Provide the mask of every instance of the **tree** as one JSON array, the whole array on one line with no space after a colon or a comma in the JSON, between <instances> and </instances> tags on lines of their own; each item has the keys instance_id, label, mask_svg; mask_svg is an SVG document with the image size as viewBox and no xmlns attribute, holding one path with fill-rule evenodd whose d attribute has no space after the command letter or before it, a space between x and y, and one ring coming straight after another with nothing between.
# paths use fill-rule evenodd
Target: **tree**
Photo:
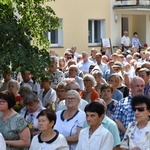
<instances>
[{"instance_id":1,"label":"tree","mask_svg":"<svg viewBox=\"0 0 150 150\"><path fill-rule=\"evenodd\" d=\"M17 72L21 71L30 70L33 74L36 80L39 77L47 75L45 71L45 67L51 64L51 62L49 54L47 50L50 44L48 40L44 34L47 30L50 31L58 28L60 24L59 19L55 14L52 8L44 5L47 0L0 0L0 39L0 52L1 50L0 57L0 71L6 71L5 67L6 68L10 67L12 72L17 71Z\"/></svg>"}]
</instances>

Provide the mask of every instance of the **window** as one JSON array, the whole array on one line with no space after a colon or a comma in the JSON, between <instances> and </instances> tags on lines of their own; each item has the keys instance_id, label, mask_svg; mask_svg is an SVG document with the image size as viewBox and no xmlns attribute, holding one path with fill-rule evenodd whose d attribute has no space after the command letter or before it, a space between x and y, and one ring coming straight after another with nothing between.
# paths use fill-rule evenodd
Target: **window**
<instances>
[{"instance_id":1,"label":"window","mask_svg":"<svg viewBox=\"0 0 150 150\"><path fill-rule=\"evenodd\" d=\"M50 47L56 47L63 46L63 31L60 27L59 29L54 30L50 32L47 32L47 36L50 42ZM61 18L61 27L63 27L63 22Z\"/></svg>"},{"instance_id":2,"label":"window","mask_svg":"<svg viewBox=\"0 0 150 150\"><path fill-rule=\"evenodd\" d=\"M95 45L99 45L101 44L100 41L101 38L105 38L105 20L89 20L88 23L88 34L89 32L88 37L88 42L90 47L91 44L91 46Z\"/></svg>"}]
</instances>

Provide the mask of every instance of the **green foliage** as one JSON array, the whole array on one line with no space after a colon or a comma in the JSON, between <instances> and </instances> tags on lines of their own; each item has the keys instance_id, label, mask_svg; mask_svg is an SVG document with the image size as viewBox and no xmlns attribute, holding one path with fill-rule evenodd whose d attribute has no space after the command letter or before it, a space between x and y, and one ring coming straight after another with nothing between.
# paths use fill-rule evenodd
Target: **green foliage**
<instances>
[{"instance_id":1,"label":"green foliage","mask_svg":"<svg viewBox=\"0 0 150 150\"><path fill-rule=\"evenodd\" d=\"M13 0L13 2L10 0L0 0L0 38L1 36L0 43L0 49L1 53L0 58L0 71L3 71L11 65L12 70L10 70L14 72L29 70L33 73L35 80L39 77L44 77L50 74L46 71L45 72L45 67L51 64L50 56L46 48L49 48L49 43L44 34L47 30L51 30L55 29L59 27L59 19L55 15L54 11L50 7L46 7L43 5L46 0Z\"/></svg>"}]
</instances>

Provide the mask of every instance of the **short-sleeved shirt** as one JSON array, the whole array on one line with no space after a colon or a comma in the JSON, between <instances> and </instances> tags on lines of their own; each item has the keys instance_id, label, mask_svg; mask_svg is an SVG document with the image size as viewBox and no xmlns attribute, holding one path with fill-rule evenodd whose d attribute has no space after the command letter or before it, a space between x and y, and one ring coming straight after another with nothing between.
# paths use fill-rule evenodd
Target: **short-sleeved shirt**
<instances>
[{"instance_id":1,"label":"short-sleeved shirt","mask_svg":"<svg viewBox=\"0 0 150 150\"><path fill-rule=\"evenodd\" d=\"M121 123L122 121L122 123L127 130L127 128L129 123L133 122L134 121L135 121L134 113L132 109L131 104L132 99L131 95L127 97L120 100L117 105L116 108L116 109L113 116L113 120L119 120ZM124 134L121 132L120 131L120 136L122 140L123 138Z\"/></svg>"},{"instance_id":2,"label":"short-sleeved shirt","mask_svg":"<svg viewBox=\"0 0 150 150\"><path fill-rule=\"evenodd\" d=\"M111 103L107 105L107 112L106 113L107 117L108 117L112 119L113 115L115 111L116 106L118 102L119 101L117 101L113 99L112 99Z\"/></svg>"},{"instance_id":3,"label":"short-sleeved shirt","mask_svg":"<svg viewBox=\"0 0 150 150\"><path fill-rule=\"evenodd\" d=\"M77 111L72 118L66 119L63 117L63 113L64 115L65 110L61 110L57 112L56 111L57 118L56 125L55 123L54 129L58 131L58 132L66 137L69 136L75 135L77 131L78 126L79 127L82 128L84 124L86 117L84 111L80 110L77 110ZM76 146L76 144L73 144L69 145L70 150L75 150Z\"/></svg>"},{"instance_id":4,"label":"short-sleeved shirt","mask_svg":"<svg viewBox=\"0 0 150 150\"><path fill-rule=\"evenodd\" d=\"M18 133L22 131L26 126L27 128L27 122L25 120L20 114L17 113L15 114L11 117L9 118L4 122L2 122L2 117L0 117L0 131L2 134L5 140L19 140L19 136ZM9 146L8 148L7 146L7 150L22 150L24 149L17 148L13 148Z\"/></svg>"}]
</instances>

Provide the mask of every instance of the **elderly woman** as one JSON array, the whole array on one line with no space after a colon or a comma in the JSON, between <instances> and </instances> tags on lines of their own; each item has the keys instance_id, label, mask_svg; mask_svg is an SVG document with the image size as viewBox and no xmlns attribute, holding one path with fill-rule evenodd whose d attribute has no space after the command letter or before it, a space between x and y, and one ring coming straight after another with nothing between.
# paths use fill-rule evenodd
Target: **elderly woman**
<instances>
[{"instance_id":1,"label":"elderly woman","mask_svg":"<svg viewBox=\"0 0 150 150\"><path fill-rule=\"evenodd\" d=\"M14 110L18 112L20 112L20 111L23 107L23 101L22 103L23 100L19 93L18 92L20 88L20 87L19 83L15 80L13 80L13 79L9 81L7 87L8 85L8 91L9 91L14 94L16 102L16 105L14 106Z\"/></svg>"},{"instance_id":2,"label":"elderly woman","mask_svg":"<svg viewBox=\"0 0 150 150\"><path fill-rule=\"evenodd\" d=\"M12 93L8 91L5 91L0 93L0 111L2 112L2 116L0 118L0 131L2 134L5 140L7 146L7 150L24 150L24 148L28 147L30 143L30 132L28 126L27 128L27 123L23 117L21 116L16 112L15 112L13 108L16 102L15 101L15 97Z\"/></svg>"},{"instance_id":3,"label":"elderly woman","mask_svg":"<svg viewBox=\"0 0 150 150\"><path fill-rule=\"evenodd\" d=\"M101 94L100 90L101 92L101 87L103 84L102 82L101 84L102 72L98 70L96 70L90 73L94 76L94 77L96 81L97 85L96 83L95 90L99 93L99 97Z\"/></svg>"},{"instance_id":4,"label":"elderly woman","mask_svg":"<svg viewBox=\"0 0 150 150\"><path fill-rule=\"evenodd\" d=\"M78 106L81 99L79 93L77 91L73 90L69 90L66 94L65 101L67 109L58 111L56 114L57 115L57 119L56 123L54 127L54 129L58 130L59 133L64 135L69 145L69 150L75 150L78 140L78 136L80 131L82 128L84 124L85 118L85 114L82 110L78 109Z\"/></svg>"},{"instance_id":5,"label":"elderly woman","mask_svg":"<svg viewBox=\"0 0 150 150\"><path fill-rule=\"evenodd\" d=\"M53 126L55 125L56 121L56 115L54 111L50 111L49 109L45 109L39 113L37 117L38 119L38 127L41 132L40 134L33 137L30 148L29 150L42 150L40 149L47 150L69 150L67 142L63 135L58 132L59 131L53 130Z\"/></svg>"},{"instance_id":6,"label":"elderly woman","mask_svg":"<svg viewBox=\"0 0 150 150\"><path fill-rule=\"evenodd\" d=\"M121 144L121 146L122 150L128 150L126 149L135 150L148 150L150 147L150 123L149 119L150 115L150 98L146 96L142 95L140 95L132 98L132 100L131 105L133 110L135 114L135 119L137 120L129 124L127 129L123 140Z\"/></svg>"},{"instance_id":7,"label":"elderly woman","mask_svg":"<svg viewBox=\"0 0 150 150\"><path fill-rule=\"evenodd\" d=\"M20 111L20 113L28 122L29 127L31 131L31 135L33 136L39 133L38 130L38 121L37 117L40 112L44 109L45 109L41 104L36 94L32 92L30 93L28 93L24 98L24 103L25 107Z\"/></svg>"},{"instance_id":8,"label":"elderly woman","mask_svg":"<svg viewBox=\"0 0 150 150\"><path fill-rule=\"evenodd\" d=\"M64 82L59 83L56 87L57 99L55 103L55 108L56 112L58 109L58 105L59 105L61 101L65 100L66 90L66 83Z\"/></svg>"},{"instance_id":9,"label":"elderly woman","mask_svg":"<svg viewBox=\"0 0 150 150\"><path fill-rule=\"evenodd\" d=\"M85 74L83 79L85 88L85 90L80 92L80 94L81 98L87 100L88 102L92 102L97 98L99 98L99 93L93 88L96 86L96 82L94 77L93 76L89 74Z\"/></svg>"},{"instance_id":10,"label":"elderly woman","mask_svg":"<svg viewBox=\"0 0 150 150\"><path fill-rule=\"evenodd\" d=\"M84 86L83 79L82 78L78 76L78 69L76 65L71 65L69 68L69 75L67 79L66 77L66 81L68 78L74 78L76 82L80 85L80 90L84 91L82 90L84 90Z\"/></svg>"}]
</instances>

